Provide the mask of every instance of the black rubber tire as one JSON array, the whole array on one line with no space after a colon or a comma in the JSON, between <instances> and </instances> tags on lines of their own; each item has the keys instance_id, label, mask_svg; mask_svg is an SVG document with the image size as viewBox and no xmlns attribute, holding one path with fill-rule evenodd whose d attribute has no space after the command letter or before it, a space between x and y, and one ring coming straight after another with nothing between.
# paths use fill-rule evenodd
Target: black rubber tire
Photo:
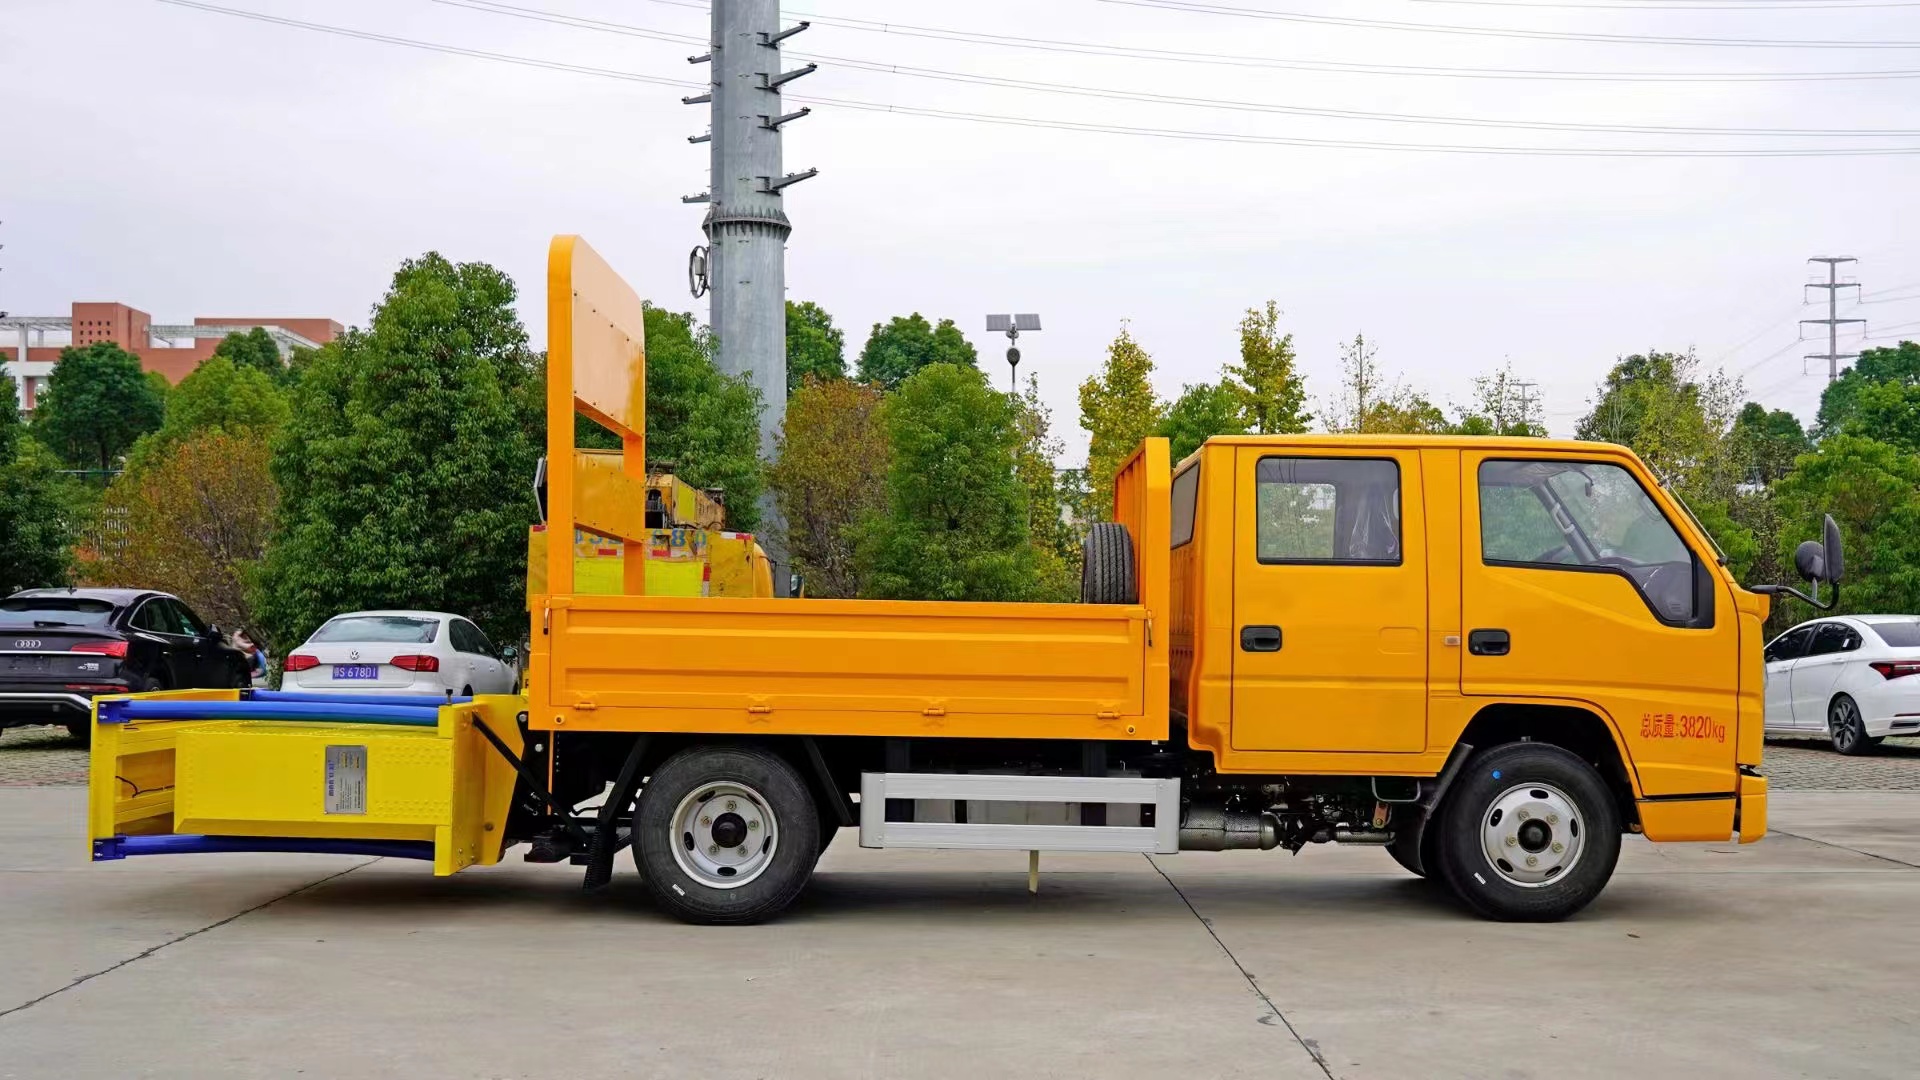
<instances>
[{"instance_id":1,"label":"black rubber tire","mask_svg":"<svg viewBox=\"0 0 1920 1080\"><path fill-rule=\"evenodd\" d=\"M636 866L649 893L662 910L688 923L711 925L756 923L779 915L804 891L820 853L819 820L813 797L798 772L780 756L752 746L698 746L681 751L655 770L641 795L635 816L633 851ZM743 784L762 794L772 818L776 846L771 860L760 876L737 888L718 888L702 883L682 868L671 846L684 841L673 835L672 816L682 800L701 787L726 780Z\"/></svg>"},{"instance_id":2,"label":"black rubber tire","mask_svg":"<svg viewBox=\"0 0 1920 1080\"><path fill-rule=\"evenodd\" d=\"M1084 543L1081 591L1081 602L1088 604L1133 604L1138 602L1134 549L1126 526L1119 523L1105 522L1092 525Z\"/></svg>"},{"instance_id":3,"label":"black rubber tire","mask_svg":"<svg viewBox=\"0 0 1920 1080\"><path fill-rule=\"evenodd\" d=\"M1869 737L1866 732L1863 718L1856 703L1849 695L1839 694L1830 702L1828 727L1830 744L1837 753L1848 756L1861 756L1872 753L1882 740Z\"/></svg>"},{"instance_id":4,"label":"black rubber tire","mask_svg":"<svg viewBox=\"0 0 1920 1080\"><path fill-rule=\"evenodd\" d=\"M1503 744L1475 754L1452 786L1429 829L1438 875L1469 910L1489 920L1512 922L1558 921L1579 912L1603 890L1616 866L1621 844L1621 816L1614 796L1594 767L1572 752L1550 744L1523 742ZM1502 793L1531 781L1551 784L1567 796L1580 819L1582 853L1565 875L1533 887L1511 882L1492 866L1479 840L1482 820Z\"/></svg>"}]
</instances>

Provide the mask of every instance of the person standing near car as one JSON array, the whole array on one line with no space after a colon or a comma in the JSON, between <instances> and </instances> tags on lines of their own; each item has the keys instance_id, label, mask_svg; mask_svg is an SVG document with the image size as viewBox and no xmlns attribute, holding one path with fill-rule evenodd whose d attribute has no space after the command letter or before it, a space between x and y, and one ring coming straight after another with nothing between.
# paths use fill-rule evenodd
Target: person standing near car
<instances>
[{"instance_id":1,"label":"person standing near car","mask_svg":"<svg viewBox=\"0 0 1920 1080\"><path fill-rule=\"evenodd\" d=\"M256 644L245 630L239 630L234 634L233 645L247 655L250 679L252 687L265 688L268 684L268 661L264 650Z\"/></svg>"}]
</instances>

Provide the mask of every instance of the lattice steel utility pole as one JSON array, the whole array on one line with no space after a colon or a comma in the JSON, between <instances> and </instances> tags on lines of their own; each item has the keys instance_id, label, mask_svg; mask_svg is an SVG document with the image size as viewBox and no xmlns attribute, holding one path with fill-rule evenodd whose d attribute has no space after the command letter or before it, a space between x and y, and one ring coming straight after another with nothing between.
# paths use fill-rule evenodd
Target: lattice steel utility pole
<instances>
[{"instance_id":1,"label":"lattice steel utility pole","mask_svg":"<svg viewBox=\"0 0 1920 1080\"><path fill-rule=\"evenodd\" d=\"M1857 353L1839 354L1838 349L1838 327L1844 323L1866 323L1864 318L1837 318L1837 291L1841 288L1859 288L1859 282L1840 282L1837 277L1838 264L1857 262L1854 257L1812 257L1809 262L1826 263L1830 280L1824 283L1809 283L1803 287L1827 290L1829 311L1827 319L1802 319L1800 323L1824 325L1828 326L1829 348L1826 354L1807 354L1807 359L1824 359L1828 361L1830 383L1838 379L1840 360L1857 358Z\"/></svg>"},{"instance_id":2,"label":"lattice steel utility pole","mask_svg":"<svg viewBox=\"0 0 1920 1080\"><path fill-rule=\"evenodd\" d=\"M811 110L783 111L782 86L817 69L815 64L781 72L781 42L809 27L806 21L782 31L778 0L712 0L710 52L688 62L711 64L711 91L682 99L687 104L710 103L710 131L688 141L711 143L710 191L683 200L710 203L703 225L708 243L691 254L690 281L696 298L711 289L710 323L717 338L719 368L729 375L746 375L760 391L765 406L760 419L761 453L770 457L785 412L786 382L784 244L792 229L782 203L786 187L816 175L818 169L782 174L782 127Z\"/></svg>"}]
</instances>

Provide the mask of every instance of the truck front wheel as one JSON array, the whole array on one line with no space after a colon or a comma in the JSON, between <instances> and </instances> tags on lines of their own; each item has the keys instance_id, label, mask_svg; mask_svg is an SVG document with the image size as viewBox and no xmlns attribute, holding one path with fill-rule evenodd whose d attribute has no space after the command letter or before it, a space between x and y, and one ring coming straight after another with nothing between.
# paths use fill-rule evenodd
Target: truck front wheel
<instances>
[{"instance_id":1,"label":"truck front wheel","mask_svg":"<svg viewBox=\"0 0 1920 1080\"><path fill-rule=\"evenodd\" d=\"M678 918L698 924L737 924L758 922L780 914L800 893L809 880L819 851L819 824L813 800L801 776L783 758L757 747L694 747L678 753L655 771L643 792L636 811L633 850L642 879L659 907Z\"/></svg>"},{"instance_id":2,"label":"truck front wheel","mask_svg":"<svg viewBox=\"0 0 1920 1080\"><path fill-rule=\"evenodd\" d=\"M1432 827L1439 830L1432 847L1440 877L1467 906L1482 917L1502 921L1552 921L1566 918L1586 906L1607 884L1618 858L1621 840L1619 808L1596 770L1574 753L1548 743L1508 743L1476 754L1453 786Z\"/></svg>"}]
</instances>

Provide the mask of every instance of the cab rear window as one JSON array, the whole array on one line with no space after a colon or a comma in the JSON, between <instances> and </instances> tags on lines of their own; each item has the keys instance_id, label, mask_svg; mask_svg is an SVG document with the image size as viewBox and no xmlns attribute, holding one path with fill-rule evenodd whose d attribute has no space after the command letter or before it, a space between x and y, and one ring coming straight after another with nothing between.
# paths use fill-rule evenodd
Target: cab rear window
<instances>
[{"instance_id":1,"label":"cab rear window","mask_svg":"<svg viewBox=\"0 0 1920 1080\"><path fill-rule=\"evenodd\" d=\"M1872 630L1888 647L1903 648L1920 647L1920 620L1891 622L1876 622L1869 624Z\"/></svg>"},{"instance_id":2,"label":"cab rear window","mask_svg":"<svg viewBox=\"0 0 1920 1080\"><path fill-rule=\"evenodd\" d=\"M0 601L0 621L8 624L41 626L58 625L95 627L107 625L116 607L108 601L83 597L16 597Z\"/></svg>"},{"instance_id":3,"label":"cab rear window","mask_svg":"<svg viewBox=\"0 0 1920 1080\"><path fill-rule=\"evenodd\" d=\"M392 616L357 616L333 619L313 635L310 641L316 643L344 642L423 644L434 642L439 624L437 620Z\"/></svg>"}]
</instances>

